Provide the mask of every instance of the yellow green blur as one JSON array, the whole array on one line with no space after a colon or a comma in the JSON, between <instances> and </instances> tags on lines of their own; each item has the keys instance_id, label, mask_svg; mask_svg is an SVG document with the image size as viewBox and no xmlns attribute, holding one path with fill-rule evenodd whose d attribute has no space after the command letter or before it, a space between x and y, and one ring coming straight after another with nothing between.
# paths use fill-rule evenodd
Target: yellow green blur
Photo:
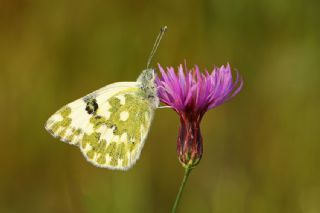
<instances>
[{"instance_id":1,"label":"yellow green blur","mask_svg":"<svg viewBox=\"0 0 320 213\"><path fill-rule=\"evenodd\" d=\"M186 61L188 67L198 64L200 69L210 68L215 64L219 66L228 62L244 76L244 86L241 92L229 102L207 113L203 119L201 127L204 145L204 152L200 163L191 173L179 207L180 213L316 213L320 211L320 156L319 151L320 85L319 56L320 52L319 1L289 0L211 0L111 1L29 0L3 0L0 4L0 160L1 164L0 185L0 212L7 213L56 213L139 213L143 212L162 213L170 211L184 172L176 156L176 142L179 122L176 113L170 109L160 109L156 111L153 124L139 161L132 169L126 172L96 168L86 161L76 147L59 142L44 130L44 123L53 112L62 106L107 84L122 81L134 81L146 66L148 56L160 27L167 24L168 29L150 66L156 68L159 61L163 66L175 66Z\"/></svg>"}]
</instances>

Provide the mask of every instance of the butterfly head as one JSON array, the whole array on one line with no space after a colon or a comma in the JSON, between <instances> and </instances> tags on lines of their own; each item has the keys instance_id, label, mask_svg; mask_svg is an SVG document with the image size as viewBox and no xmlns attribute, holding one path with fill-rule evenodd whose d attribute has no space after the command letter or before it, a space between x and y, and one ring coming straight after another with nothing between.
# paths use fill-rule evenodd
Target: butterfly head
<instances>
[{"instance_id":1,"label":"butterfly head","mask_svg":"<svg viewBox=\"0 0 320 213\"><path fill-rule=\"evenodd\" d=\"M150 82L154 83L155 77L156 77L155 72L155 70L151 68L149 68L144 70L143 70L139 77L138 76L138 81L139 81L144 84L145 83Z\"/></svg>"},{"instance_id":2,"label":"butterfly head","mask_svg":"<svg viewBox=\"0 0 320 213\"><path fill-rule=\"evenodd\" d=\"M157 89L155 83L156 74L154 69L150 68L143 70L139 77L138 77L137 81L141 83L141 87L144 97L150 101L154 106L155 107L157 107L159 103L159 100L157 94Z\"/></svg>"}]
</instances>

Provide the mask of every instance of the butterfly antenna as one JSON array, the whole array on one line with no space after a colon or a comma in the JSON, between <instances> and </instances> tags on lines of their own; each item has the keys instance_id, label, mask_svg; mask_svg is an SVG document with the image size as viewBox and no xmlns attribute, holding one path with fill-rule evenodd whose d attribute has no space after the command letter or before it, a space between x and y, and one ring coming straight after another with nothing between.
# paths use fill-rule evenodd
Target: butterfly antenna
<instances>
[{"instance_id":1,"label":"butterfly antenna","mask_svg":"<svg viewBox=\"0 0 320 213\"><path fill-rule=\"evenodd\" d=\"M147 62L147 69L148 69L154 55L158 47L163 36L167 29L167 26L165 26L161 28L159 33L156 39L150 54Z\"/></svg>"}]
</instances>

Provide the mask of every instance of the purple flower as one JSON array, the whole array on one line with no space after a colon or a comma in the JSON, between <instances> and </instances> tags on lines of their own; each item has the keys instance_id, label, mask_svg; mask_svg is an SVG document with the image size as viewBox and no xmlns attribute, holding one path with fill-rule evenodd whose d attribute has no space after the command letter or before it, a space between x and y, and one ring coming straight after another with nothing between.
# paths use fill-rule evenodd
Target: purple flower
<instances>
[{"instance_id":1,"label":"purple flower","mask_svg":"<svg viewBox=\"0 0 320 213\"><path fill-rule=\"evenodd\" d=\"M200 131L200 123L205 112L224 103L236 95L241 89L244 82L237 71L235 80L233 79L231 69L229 63L227 66L215 67L211 73L206 70L204 74L200 72L198 66L196 66L190 70L180 64L177 75L173 67L167 67L166 71L158 64L162 76L156 78L156 82L160 101L173 108L180 116L180 124L177 148L177 152L179 160L185 168L193 168L198 164L202 156L203 149L201 132Z\"/></svg>"}]
</instances>

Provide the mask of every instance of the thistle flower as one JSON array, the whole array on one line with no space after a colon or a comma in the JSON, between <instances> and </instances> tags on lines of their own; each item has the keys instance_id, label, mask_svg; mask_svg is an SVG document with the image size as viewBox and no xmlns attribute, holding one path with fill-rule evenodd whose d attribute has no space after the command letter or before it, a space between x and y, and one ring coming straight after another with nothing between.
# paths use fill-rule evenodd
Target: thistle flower
<instances>
[{"instance_id":1,"label":"thistle flower","mask_svg":"<svg viewBox=\"0 0 320 213\"><path fill-rule=\"evenodd\" d=\"M165 71L159 63L158 66L162 76L157 78L156 82L158 90L158 95L161 101L175 110L180 117L180 123L179 134L177 144L177 152L179 160L185 168L193 168L198 164L202 156L203 151L202 138L200 128L200 122L204 115L207 111L224 103L233 97L242 89L243 82L237 71L235 80L233 80L230 65L218 67L215 67L211 73L206 70L204 74L200 72L198 66L196 66L190 70L189 70L181 65L178 68L178 73L176 74L173 67L168 67Z\"/></svg>"},{"instance_id":2,"label":"thistle flower","mask_svg":"<svg viewBox=\"0 0 320 213\"><path fill-rule=\"evenodd\" d=\"M176 74L173 67L167 67L166 71L158 64L162 76L156 78L156 84L160 101L174 109L178 114L180 118L180 122L179 133L177 143L177 153L179 160L185 169L185 173L171 213L175 213L181 197L184 188L191 171L200 161L202 156L203 150L202 138L200 128L200 123L204 115L207 111L224 103L236 95L241 90L243 83L243 81L238 72L236 72L236 77L233 81L230 65L218 67L215 67L211 73L206 70L204 74L200 72L198 66L196 66L190 70L189 70L181 65L178 68L178 73Z\"/></svg>"}]
</instances>

